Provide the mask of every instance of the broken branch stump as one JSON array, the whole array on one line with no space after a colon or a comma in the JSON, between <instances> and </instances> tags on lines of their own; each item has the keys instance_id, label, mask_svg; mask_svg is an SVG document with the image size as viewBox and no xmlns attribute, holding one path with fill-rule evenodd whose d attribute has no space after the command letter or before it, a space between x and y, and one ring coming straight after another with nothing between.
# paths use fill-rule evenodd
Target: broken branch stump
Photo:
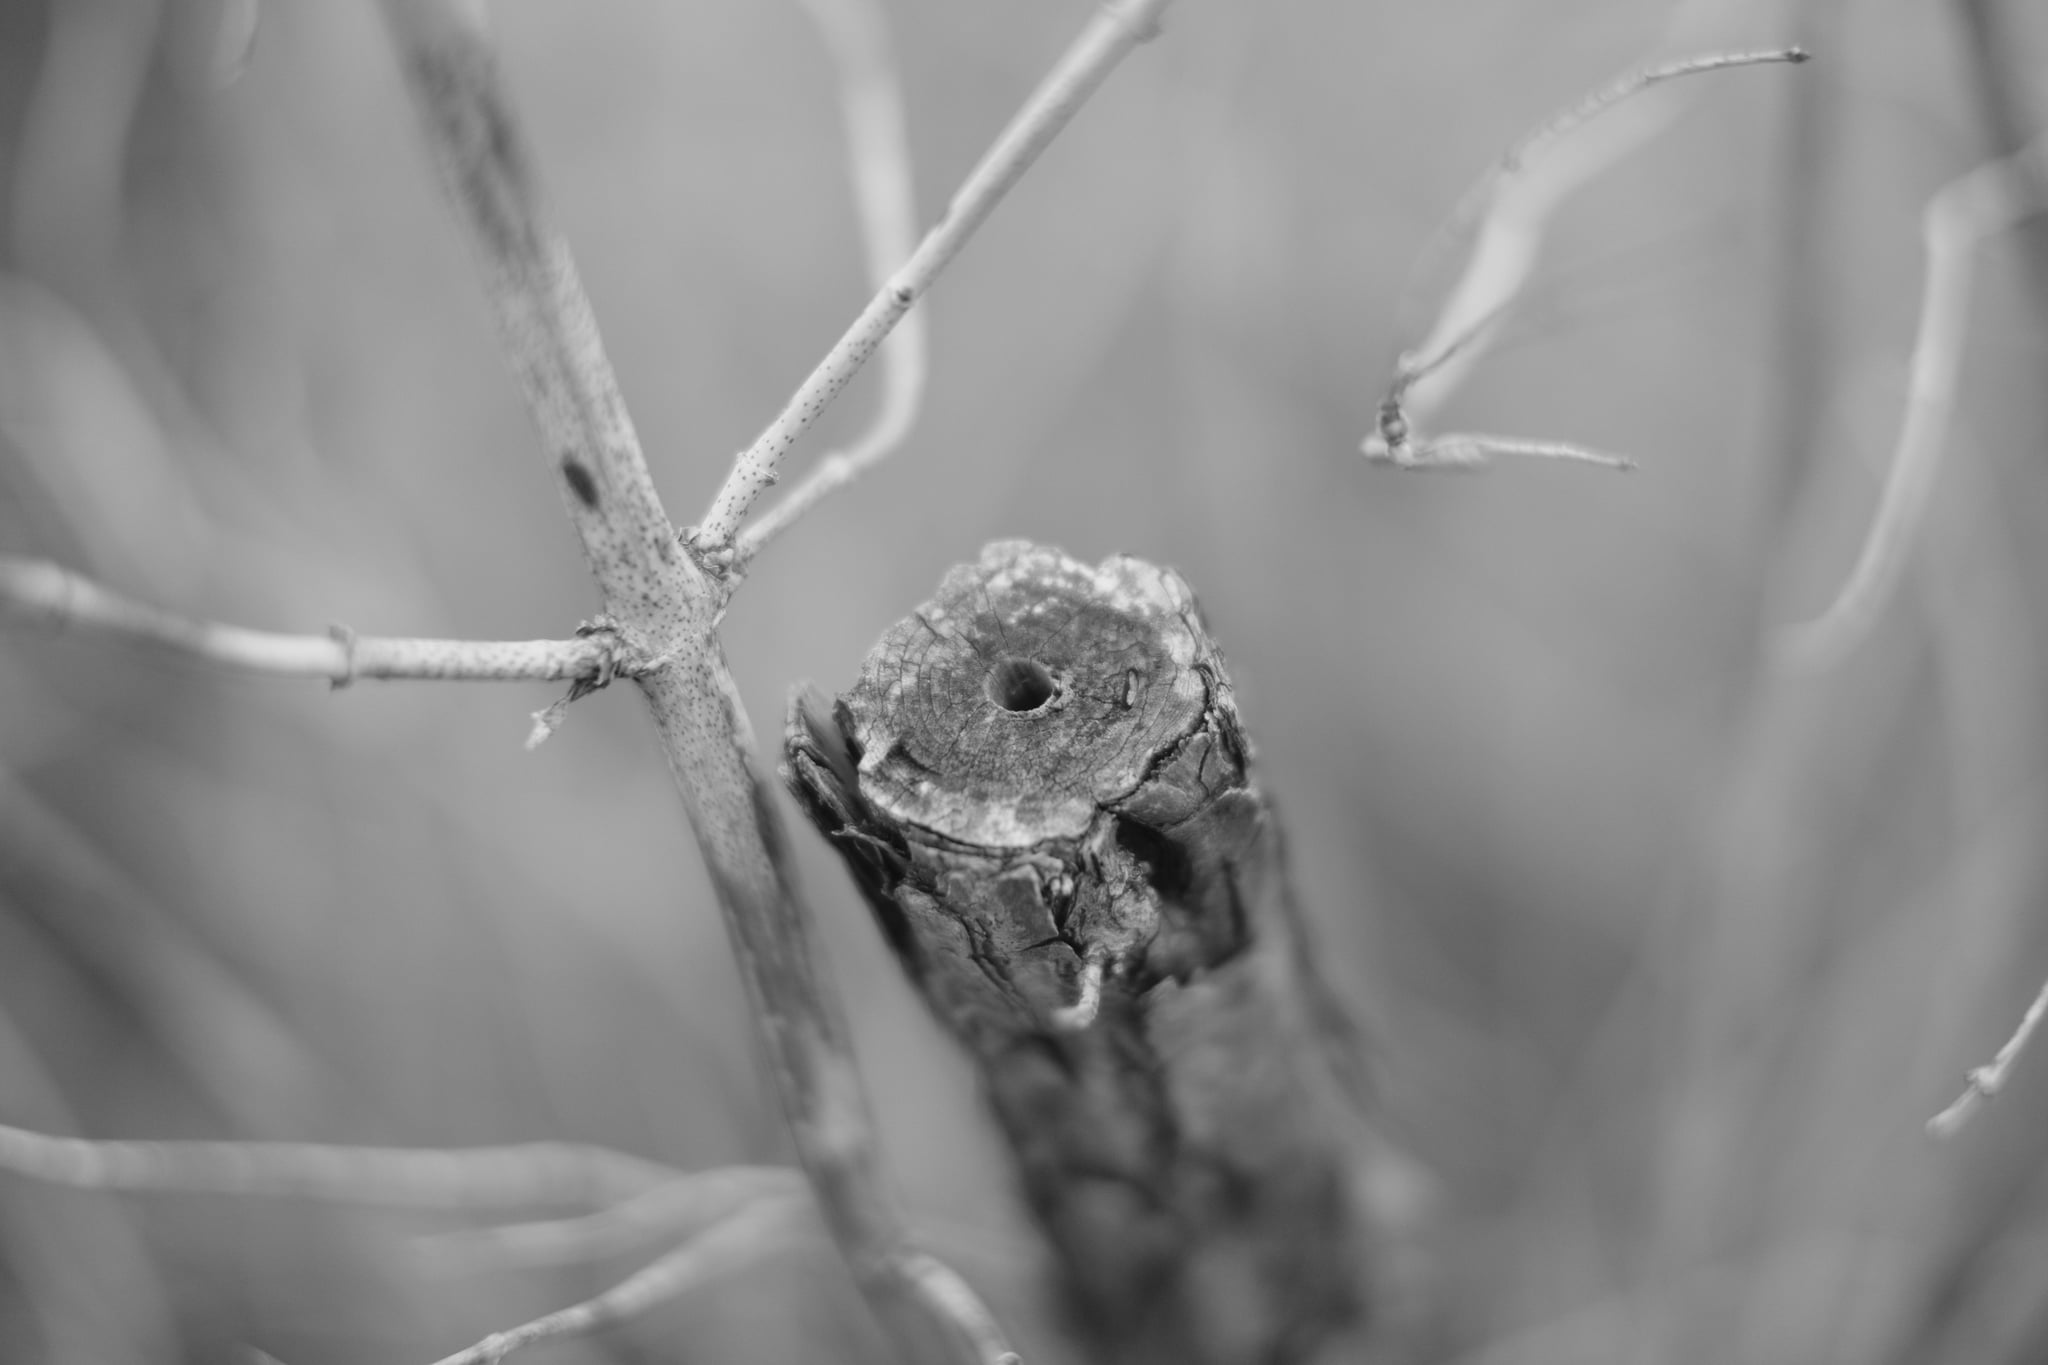
<instances>
[{"instance_id":1,"label":"broken branch stump","mask_svg":"<svg viewBox=\"0 0 2048 1365\"><path fill-rule=\"evenodd\" d=\"M1013 540L948 573L936 597L887 633L866 659L858 685L834 704L800 692L791 705L785 774L808 814L846 859L900 961L938 1019L974 1056L1033 1210L1054 1248L1075 1324L1105 1359L1211 1365L1308 1360L1345 1333L1360 1313L1367 1273L1359 1188L1366 1136L1347 1107L1300 921L1289 896L1275 821L1248 771L1249 750L1226 675L1187 586L1176 574L1124 556L1091 568L1055 550Z\"/></svg>"}]
</instances>

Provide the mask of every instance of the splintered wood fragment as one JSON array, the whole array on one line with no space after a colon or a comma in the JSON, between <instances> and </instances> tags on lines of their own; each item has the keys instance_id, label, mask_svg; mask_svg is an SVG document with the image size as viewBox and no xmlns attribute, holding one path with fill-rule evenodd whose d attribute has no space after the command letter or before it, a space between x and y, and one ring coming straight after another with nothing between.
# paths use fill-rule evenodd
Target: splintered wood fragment
<instances>
[{"instance_id":1,"label":"splintered wood fragment","mask_svg":"<svg viewBox=\"0 0 2048 1365\"><path fill-rule=\"evenodd\" d=\"M1180 577L1129 557L1092 567L1028 542L999 542L946 577L936 598L889 631L867 659L857 686L835 704L800 693L791 706L785 774L808 813L847 860L900 960L934 1013L974 1056L1029 1200L1055 1251L1074 1318L1105 1359L1209 1364L1307 1360L1348 1334L1363 1310L1367 1243L1359 1190L1365 1146L1317 1030L1300 925L1288 912L1277 828L1248 771L1249 748L1219 656Z\"/></svg>"}]
</instances>

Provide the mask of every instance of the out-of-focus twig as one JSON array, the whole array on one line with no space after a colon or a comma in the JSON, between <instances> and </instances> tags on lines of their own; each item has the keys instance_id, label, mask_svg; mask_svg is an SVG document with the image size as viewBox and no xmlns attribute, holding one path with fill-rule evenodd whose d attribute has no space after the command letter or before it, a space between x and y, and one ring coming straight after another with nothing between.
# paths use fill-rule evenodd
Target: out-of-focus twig
<instances>
[{"instance_id":1,"label":"out-of-focus twig","mask_svg":"<svg viewBox=\"0 0 2048 1365\"><path fill-rule=\"evenodd\" d=\"M1402 357L1396 369L1417 392L1405 395L1410 418L1428 413L1461 382L1529 280L1552 215L1578 188L1657 135L1671 121L1672 111L1658 104L1634 104L1630 120L1605 121L1611 132L1604 140L1571 139L1571 135L1649 89L1684 76L1739 66L1807 60L1805 51L1797 47L1705 55L1629 71L1557 114L1516 144L1465 195L1446 230L1457 232L1477 222L1475 241L1463 272L1447 296L1424 341Z\"/></svg>"},{"instance_id":2,"label":"out-of-focus twig","mask_svg":"<svg viewBox=\"0 0 2048 1365\"><path fill-rule=\"evenodd\" d=\"M1987 163L1946 184L1929 202L1921 220L1927 260L1903 418L1876 512L1849 575L1829 605L1815 619L1785 628L1775 643L1775 662L1789 672L1822 672L1840 662L1870 631L1890 598L1930 496L1946 444L1966 336L1974 249L1980 240L2009 227L2036 209L2031 176L2018 174L2020 163L2048 158L2048 138L2015 156Z\"/></svg>"},{"instance_id":3,"label":"out-of-focus twig","mask_svg":"<svg viewBox=\"0 0 2048 1365\"><path fill-rule=\"evenodd\" d=\"M585 1335L633 1318L719 1276L750 1265L780 1251L802 1245L816 1225L809 1200L798 1196L755 1200L632 1275L594 1297L488 1337L435 1363L439 1365L495 1365L512 1351L542 1342Z\"/></svg>"},{"instance_id":4,"label":"out-of-focus twig","mask_svg":"<svg viewBox=\"0 0 2048 1365\"><path fill-rule=\"evenodd\" d=\"M1928 1132L1937 1137L1950 1137L1960 1130L1981 1106L2001 1090L2014 1064L2048 1011L2048 982L2044 982L2015 1031L1999 1049L1990 1063L1969 1071L1967 1088L1954 1102L1927 1123Z\"/></svg>"},{"instance_id":5,"label":"out-of-focus twig","mask_svg":"<svg viewBox=\"0 0 2048 1365\"><path fill-rule=\"evenodd\" d=\"M848 157L871 289L884 289L897 265L910 257L915 243L915 201L900 79L894 65L885 19L877 0L801 0L831 52L840 81ZM882 393L879 406L866 431L848 447L827 454L816 468L739 534L734 561L741 570L771 540L792 525L821 500L891 454L917 420L928 371L928 330L923 312L908 311L880 350Z\"/></svg>"},{"instance_id":6,"label":"out-of-focus twig","mask_svg":"<svg viewBox=\"0 0 2048 1365\"><path fill-rule=\"evenodd\" d=\"M186 617L125 596L48 561L0 556L0 621L24 623L56 631L92 633L165 647L220 666L256 672L327 679L338 687L357 679L537 680L633 676L644 666L611 630L597 629L573 639L500 642L368 637L338 627L324 635L279 634Z\"/></svg>"},{"instance_id":7,"label":"out-of-focus twig","mask_svg":"<svg viewBox=\"0 0 2048 1365\"><path fill-rule=\"evenodd\" d=\"M689 1173L582 1216L429 1234L418 1239L416 1247L438 1267L463 1271L563 1264L621 1254L659 1239L678 1241L751 1201L803 1193L802 1174L790 1168L738 1166Z\"/></svg>"},{"instance_id":8,"label":"out-of-focus twig","mask_svg":"<svg viewBox=\"0 0 2048 1365\"><path fill-rule=\"evenodd\" d=\"M1415 390L1433 378L1433 401L1439 401L1462 378L1515 302L1530 274L1550 215L1573 190L1661 128L1663 119L1653 111L1605 144L1594 144L1574 159L1553 154L1572 133L1641 92L1679 77L1738 66L1807 60L1806 52L1797 47L1701 56L1628 72L1551 118L1519 143L1467 194L1452 222L1480 219L1477 241L1464 271L1447 298L1425 342L1400 356L1373 430L1360 444L1368 461L1413 470L1470 470L1483 467L1494 454L1556 459L1622 470L1634 468L1634 461L1566 442L1466 433L1425 436L1416 423L1428 405Z\"/></svg>"},{"instance_id":9,"label":"out-of-focus twig","mask_svg":"<svg viewBox=\"0 0 2048 1365\"><path fill-rule=\"evenodd\" d=\"M450 1210L560 1204L614 1206L675 1182L683 1174L670 1167L611 1149L578 1144L548 1142L459 1149L413 1149L325 1144L215 1141L119 1141L58 1137L0 1124L0 1169L49 1183L96 1190L294 1197L403 1208Z\"/></svg>"},{"instance_id":10,"label":"out-of-focus twig","mask_svg":"<svg viewBox=\"0 0 2048 1365\"><path fill-rule=\"evenodd\" d=\"M155 1044L244 1132L269 1137L317 1115L335 1080L318 1051L187 924L123 867L98 840L24 781L0 767L0 884L11 911L41 926L55 943L119 993Z\"/></svg>"},{"instance_id":11,"label":"out-of-focus twig","mask_svg":"<svg viewBox=\"0 0 2048 1365\"><path fill-rule=\"evenodd\" d=\"M701 523L689 533L699 553L714 561L727 554L750 507L777 479L780 462L993 211L995 207L1131 49L1154 33L1169 0L1112 0L1103 6L970 174L939 221L800 386L776 418L737 460Z\"/></svg>"}]
</instances>

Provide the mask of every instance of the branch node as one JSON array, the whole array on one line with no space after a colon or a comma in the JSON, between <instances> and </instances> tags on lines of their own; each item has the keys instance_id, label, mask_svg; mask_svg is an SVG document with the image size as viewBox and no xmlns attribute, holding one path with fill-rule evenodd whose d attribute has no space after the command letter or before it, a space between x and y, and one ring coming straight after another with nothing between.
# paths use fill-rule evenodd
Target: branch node
<instances>
[{"instance_id":1,"label":"branch node","mask_svg":"<svg viewBox=\"0 0 2048 1365\"><path fill-rule=\"evenodd\" d=\"M358 632L353 628L341 623L329 623L327 634L342 647L342 670L330 678L330 691L338 691L352 684L356 677Z\"/></svg>"}]
</instances>

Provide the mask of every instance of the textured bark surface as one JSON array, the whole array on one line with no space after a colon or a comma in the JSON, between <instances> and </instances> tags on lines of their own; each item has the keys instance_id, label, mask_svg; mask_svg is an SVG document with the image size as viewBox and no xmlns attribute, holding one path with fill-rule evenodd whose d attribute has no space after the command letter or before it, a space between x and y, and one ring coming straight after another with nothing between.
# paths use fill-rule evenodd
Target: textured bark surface
<instances>
[{"instance_id":1,"label":"textured bark surface","mask_svg":"<svg viewBox=\"0 0 2048 1365\"><path fill-rule=\"evenodd\" d=\"M1121 556L1092 568L1045 547L1002 541L947 576L936 598L889 631L866 660L858 686L835 704L800 696L790 711L787 776L809 814L847 859L905 968L939 1019L974 1055L1033 1208L1055 1248L1077 1325L1108 1359L1212 1363L1311 1359L1356 1320L1366 1279L1358 1191L1361 1134L1335 1081L1269 807L1249 778L1248 749L1225 673L1186 585L1173 573Z\"/></svg>"}]
</instances>

